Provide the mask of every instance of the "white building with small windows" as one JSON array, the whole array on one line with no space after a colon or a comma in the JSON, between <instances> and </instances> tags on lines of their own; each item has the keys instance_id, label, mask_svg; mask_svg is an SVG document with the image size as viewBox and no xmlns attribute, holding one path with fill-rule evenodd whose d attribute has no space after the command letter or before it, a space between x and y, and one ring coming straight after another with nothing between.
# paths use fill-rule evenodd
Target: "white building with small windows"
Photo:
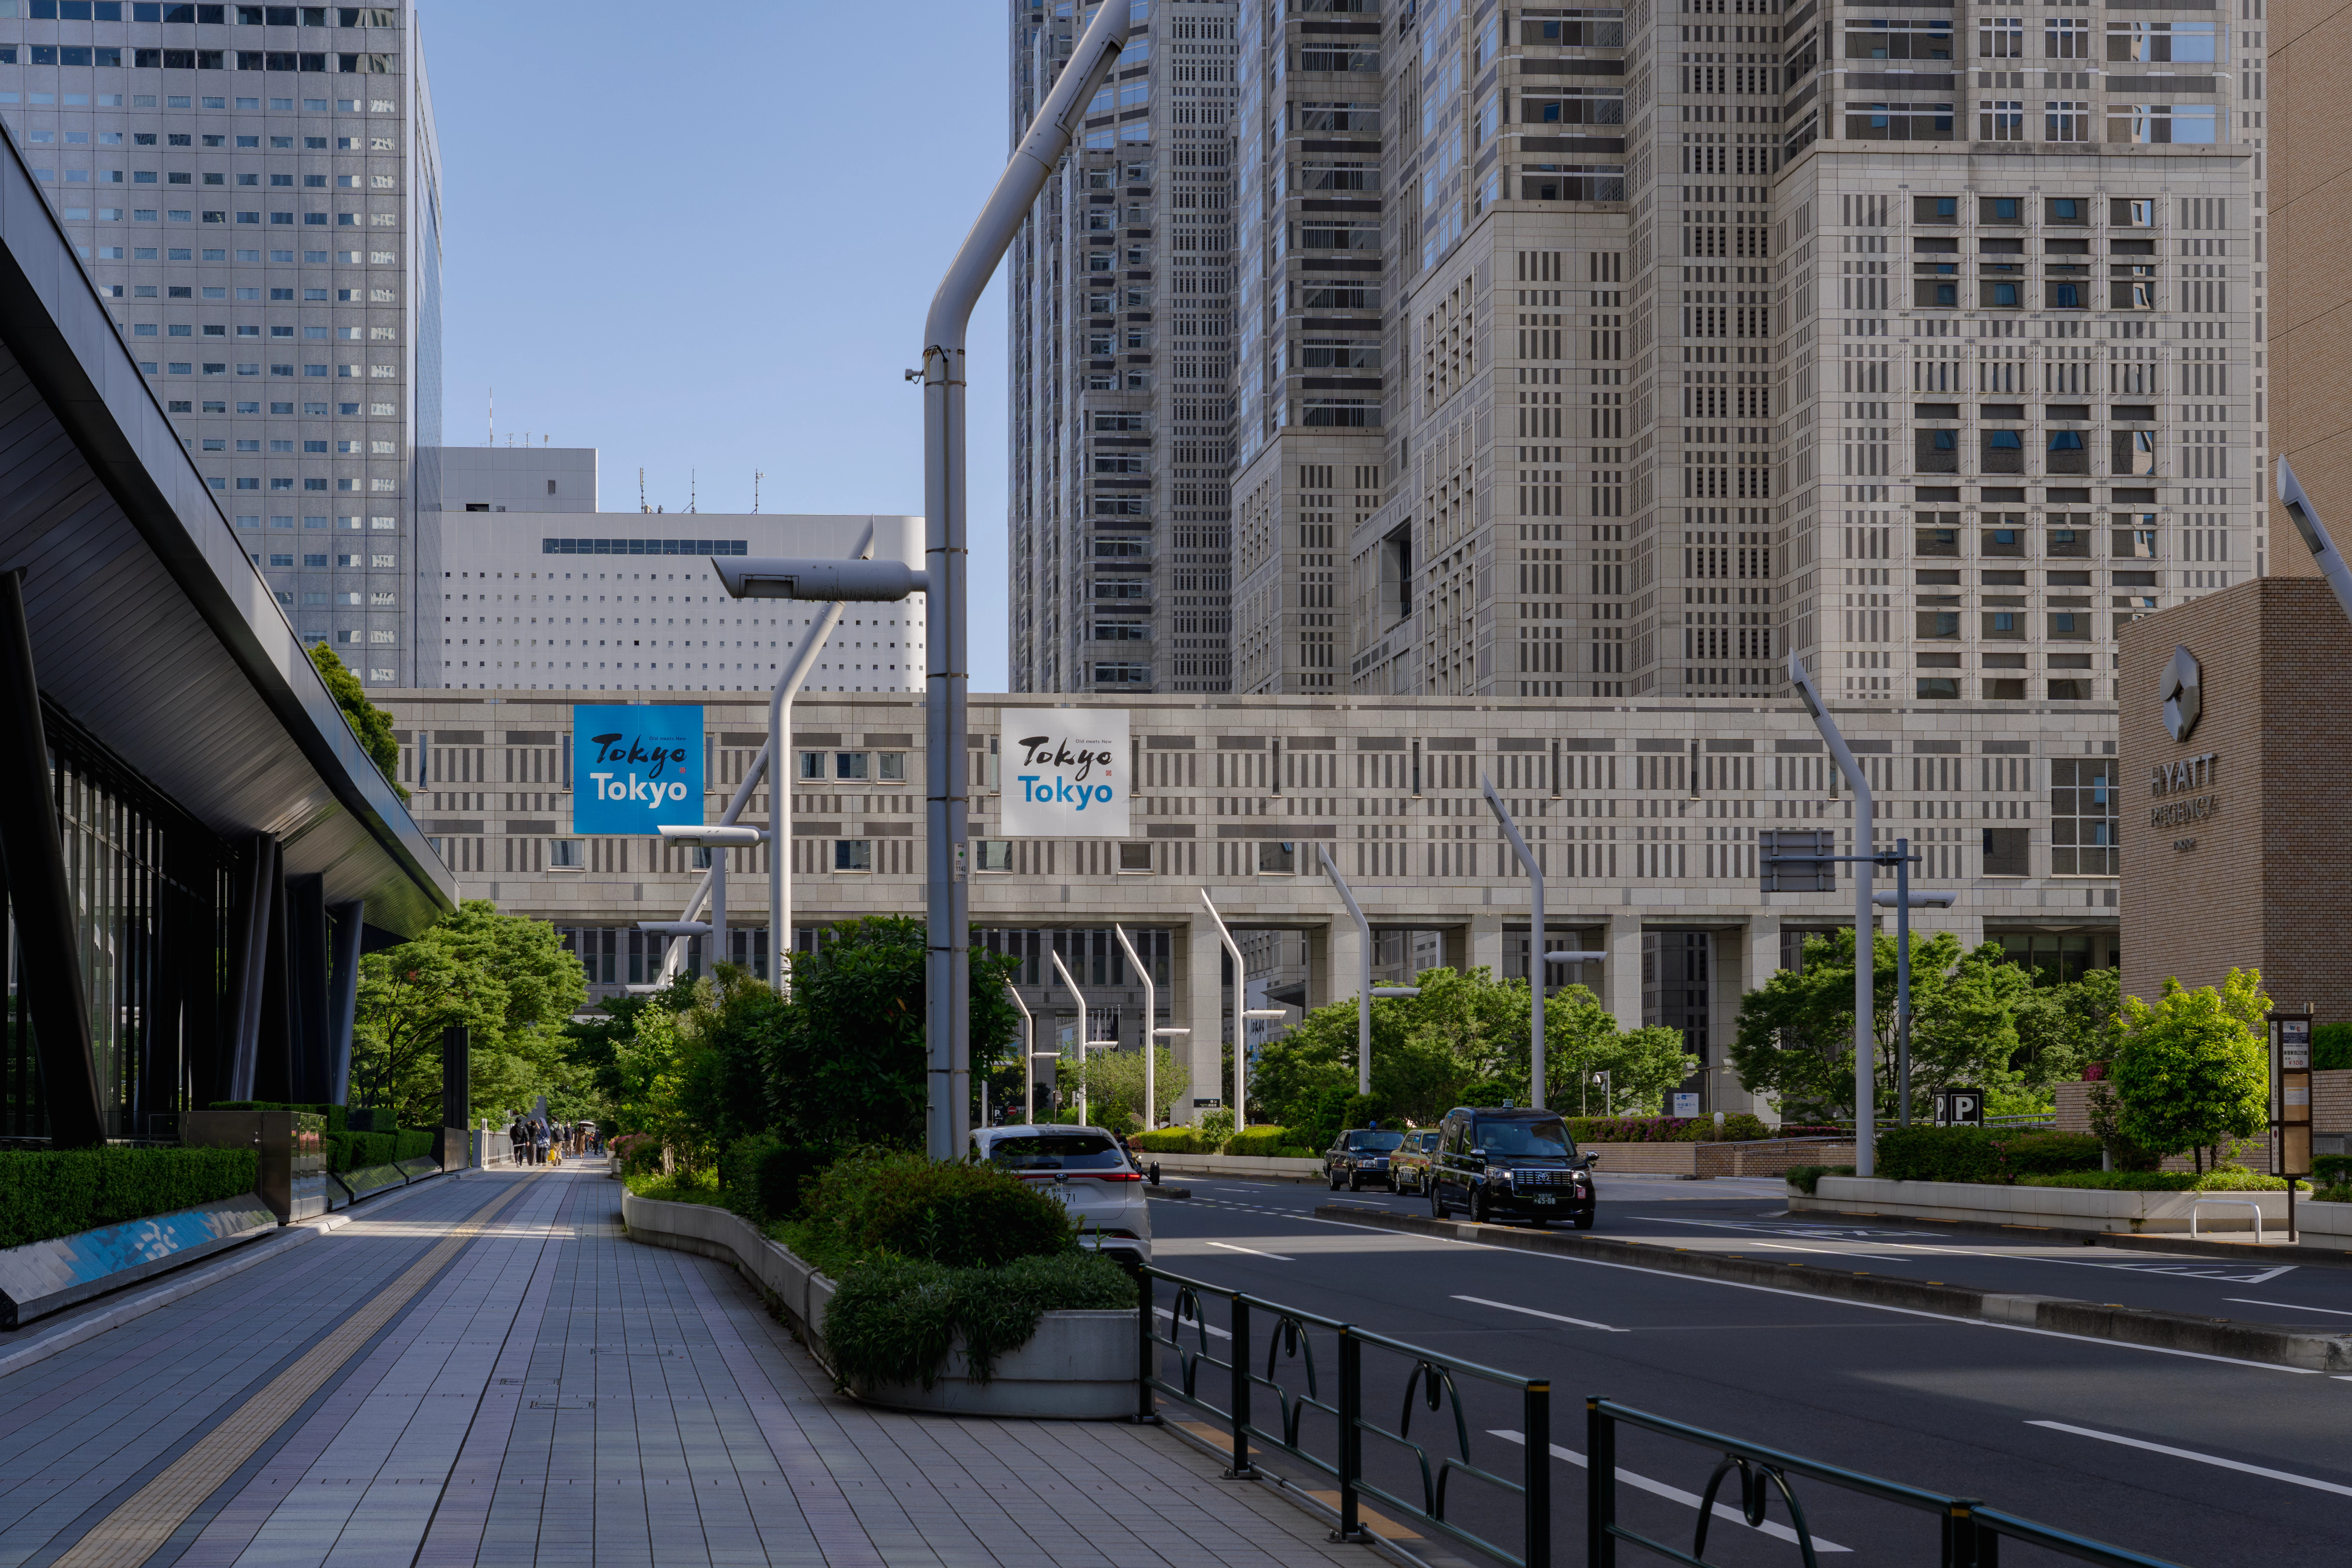
<instances>
[{"instance_id":1,"label":"white building with small windows","mask_svg":"<svg viewBox=\"0 0 2352 1568\"><path fill-rule=\"evenodd\" d=\"M599 512L594 448L445 448L435 454L448 510L429 515L420 552L428 581L420 600L417 639L428 684L449 688L575 692L768 692L825 606L780 600L735 601L726 595L710 563L714 556L851 557L872 527L874 556L923 565L923 518L856 514ZM808 691L916 692L923 682L924 601L919 594L900 604L849 604L803 686Z\"/></svg>"}]
</instances>

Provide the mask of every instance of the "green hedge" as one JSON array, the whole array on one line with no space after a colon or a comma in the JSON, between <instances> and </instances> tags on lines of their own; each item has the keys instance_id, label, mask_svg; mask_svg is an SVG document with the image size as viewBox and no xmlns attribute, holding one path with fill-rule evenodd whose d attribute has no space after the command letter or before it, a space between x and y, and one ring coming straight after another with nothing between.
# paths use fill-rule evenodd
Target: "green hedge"
<instances>
[{"instance_id":1,"label":"green hedge","mask_svg":"<svg viewBox=\"0 0 2352 1568\"><path fill-rule=\"evenodd\" d=\"M886 1255L960 1268L993 1267L1024 1256L1075 1253L1079 1244L1069 1211L1047 1192L993 1164L929 1161L919 1154L874 1150L838 1159L803 1190L805 1257L835 1278L845 1262Z\"/></svg>"},{"instance_id":2,"label":"green hedge","mask_svg":"<svg viewBox=\"0 0 2352 1568\"><path fill-rule=\"evenodd\" d=\"M1719 1134L1712 1116L1695 1118L1656 1117L1569 1117L1564 1120L1571 1136L1578 1142L1635 1142L1747 1141L1776 1137L1777 1133L1751 1113L1726 1114Z\"/></svg>"},{"instance_id":3,"label":"green hedge","mask_svg":"<svg viewBox=\"0 0 2352 1568\"><path fill-rule=\"evenodd\" d=\"M1885 1130L1876 1137L1877 1173L1883 1179L2007 1184L2025 1177L2098 1171L2103 1145L2092 1135L2039 1131L2011 1131L1969 1127L1915 1127Z\"/></svg>"},{"instance_id":4,"label":"green hedge","mask_svg":"<svg viewBox=\"0 0 2352 1568\"><path fill-rule=\"evenodd\" d=\"M435 1131L412 1129L385 1132L354 1131L329 1131L321 1138L329 1156L329 1168L335 1172L345 1172L430 1155L434 1152Z\"/></svg>"},{"instance_id":5,"label":"green hedge","mask_svg":"<svg viewBox=\"0 0 2352 1568\"><path fill-rule=\"evenodd\" d=\"M835 1151L826 1146L789 1142L770 1131L735 1141L719 1155L717 1174L730 1207L758 1224L792 1218L801 1210L804 1187L835 1157Z\"/></svg>"},{"instance_id":6,"label":"green hedge","mask_svg":"<svg viewBox=\"0 0 2352 1568\"><path fill-rule=\"evenodd\" d=\"M1118 1264L1096 1254L1023 1257L995 1267L962 1268L903 1258L878 1258L858 1265L842 1278L825 1312L824 1343L843 1381L853 1385L919 1381L929 1389L945 1367L954 1338L961 1333L968 1373L981 1384L991 1380L995 1359L1029 1342L1045 1311L1069 1310L1135 1310L1138 1289Z\"/></svg>"},{"instance_id":7,"label":"green hedge","mask_svg":"<svg viewBox=\"0 0 2352 1568\"><path fill-rule=\"evenodd\" d=\"M212 1101L207 1109L217 1110L288 1110L324 1116L328 1132L341 1132L347 1130L350 1112L345 1106L322 1103L311 1104L253 1101Z\"/></svg>"},{"instance_id":8,"label":"green hedge","mask_svg":"<svg viewBox=\"0 0 2352 1568\"><path fill-rule=\"evenodd\" d=\"M1208 1138L1195 1128L1181 1127L1135 1133L1130 1140L1132 1146L1139 1152L1164 1153L1212 1153L1221 1152L1221 1145Z\"/></svg>"},{"instance_id":9,"label":"green hedge","mask_svg":"<svg viewBox=\"0 0 2352 1568\"><path fill-rule=\"evenodd\" d=\"M0 1152L0 1247L12 1247L253 1193L257 1176L257 1156L251 1149L109 1147L85 1150Z\"/></svg>"},{"instance_id":10,"label":"green hedge","mask_svg":"<svg viewBox=\"0 0 2352 1568\"><path fill-rule=\"evenodd\" d=\"M2325 1155L2316 1157L2312 1162L2315 1179L2319 1184L2331 1186L2352 1184L2352 1155Z\"/></svg>"},{"instance_id":11,"label":"green hedge","mask_svg":"<svg viewBox=\"0 0 2352 1568\"><path fill-rule=\"evenodd\" d=\"M2312 1032L2312 1067L2316 1069L2335 1069L2352 1068L2352 1023L2338 1022L2317 1026Z\"/></svg>"},{"instance_id":12,"label":"green hedge","mask_svg":"<svg viewBox=\"0 0 2352 1568\"><path fill-rule=\"evenodd\" d=\"M2096 1171L2021 1177L2016 1184L2041 1187L2149 1192L2183 1192L2206 1193L2284 1191L2287 1184L2284 1178L2260 1174L2234 1167L2200 1173L2185 1172ZM2303 1190L2308 1190L2308 1184L2299 1184Z\"/></svg>"},{"instance_id":13,"label":"green hedge","mask_svg":"<svg viewBox=\"0 0 2352 1568\"><path fill-rule=\"evenodd\" d=\"M1311 1142L1309 1130L1277 1127L1257 1126L1238 1132L1227 1142L1224 1152L1233 1156L1317 1158L1322 1149Z\"/></svg>"},{"instance_id":14,"label":"green hedge","mask_svg":"<svg viewBox=\"0 0 2352 1568\"><path fill-rule=\"evenodd\" d=\"M1788 1184L1809 1195L1816 1194L1819 1180L1825 1175L1852 1175L1856 1172L1853 1165L1796 1165L1789 1168L1782 1173Z\"/></svg>"}]
</instances>

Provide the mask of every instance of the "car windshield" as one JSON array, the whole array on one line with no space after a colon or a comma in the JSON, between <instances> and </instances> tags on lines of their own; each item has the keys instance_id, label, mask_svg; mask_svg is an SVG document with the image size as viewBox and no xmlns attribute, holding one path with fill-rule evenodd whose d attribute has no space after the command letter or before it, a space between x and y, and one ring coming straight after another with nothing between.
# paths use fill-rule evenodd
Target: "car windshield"
<instances>
[{"instance_id":1,"label":"car windshield","mask_svg":"<svg viewBox=\"0 0 2352 1568\"><path fill-rule=\"evenodd\" d=\"M1113 1142L1099 1133L1061 1133L998 1138L988 1146L991 1163L1013 1171L1110 1171L1123 1169L1126 1162Z\"/></svg>"},{"instance_id":2,"label":"car windshield","mask_svg":"<svg viewBox=\"0 0 2352 1568\"><path fill-rule=\"evenodd\" d=\"M1347 1147L1353 1150L1374 1152L1389 1152L1402 1146L1404 1136L1402 1132L1365 1131L1348 1134Z\"/></svg>"},{"instance_id":3,"label":"car windshield","mask_svg":"<svg viewBox=\"0 0 2352 1568\"><path fill-rule=\"evenodd\" d=\"M1414 1135L1413 1145L1417 1150L1427 1151L1433 1150L1437 1144L1439 1134L1434 1131L1425 1131Z\"/></svg>"},{"instance_id":4,"label":"car windshield","mask_svg":"<svg viewBox=\"0 0 2352 1568\"><path fill-rule=\"evenodd\" d=\"M1490 1155L1551 1157L1567 1158L1574 1152L1563 1123L1556 1119L1549 1121L1482 1121L1476 1125L1475 1142Z\"/></svg>"}]
</instances>

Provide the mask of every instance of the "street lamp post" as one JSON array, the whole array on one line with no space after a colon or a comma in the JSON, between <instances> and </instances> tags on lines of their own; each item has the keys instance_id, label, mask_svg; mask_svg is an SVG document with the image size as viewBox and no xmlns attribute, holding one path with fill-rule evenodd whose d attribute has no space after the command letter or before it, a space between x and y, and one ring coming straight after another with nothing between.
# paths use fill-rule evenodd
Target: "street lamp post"
<instances>
[{"instance_id":1,"label":"street lamp post","mask_svg":"<svg viewBox=\"0 0 2352 1568\"><path fill-rule=\"evenodd\" d=\"M1912 1016L1910 987L1910 933L1909 912L1913 908L1950 908L1958 895L1948 890L1912 893L1909 885L1909 867L1916 858L1910 852L1907 837L1898 837L1892 860L1896 872L1897 888L1893 893L1880 892L1874 895L1874 905L1897 910L1897 1048L1898 1125L1907 1128L1911 1123L1910 1047Z\"/></svg>"},{"instance_id":2,"label":"street lamp post","mask_svg":"<svg viewBox=\"0 0 2352 1568\"><path fill-rule=\"evenodd\" d=\"M1024 1123L1034 1123L1034 1061L1035 1058L1034 1017L1011 980L1005 982L1006 994L1024 1019Z\"/></svg>"},{"instance_id":3,"label":"street lamp post","mask_svg":"<svg viewBox=\"0 0 2352 1568\"><path fill-rule=\"evenodd\" d=\"M1542 1110L1546 1103L1545 979L1546 940L1545 884L1539 867L1490 779L1481 774L1482 794L1530 881L1531 1029L1531 1106Z\"/></svg>"},{"instance_id":4,"label":"street lamp post","mask_svg":"<svg viewBox=\"0 0 2352 1568\"><path fill-rule=\"evenodd\" d=\"M928 1152L934 1160L954 1159L962 1146L968 1099L961 1088L969 1072L969 884L967 880L967 616L966 335L971 312L1038 195L1073 142L1091 95L1110 72L1128 39L1132 16L1123 0L1105 0L1088 24L945 275L929 309L922 352L927 569L936 588L928 604L926 748Z\"/></svg>"},{"instance_id":5,"label":"street lamp post","mask_svg":"<svg viewBox=\"0 0 2352 1568\"><path fill-rule=\"evenodd\" d=\"M756 847L769 837L763 830L740 825L663 825L656 829L663 841L686 847L709 848L711 855L709 881L709 917L707 923L689 921L672 922L639 922L639 930L679 937L708 933L712 938L710 964L714 973L718 963L728 961L726 898L728 853L733 848Z\"/></svg>"},{"instance_id":6,"label":"street lamp post","mask_svg":"<svg viewBox=\"0 0 2352 1568\"><path fill-rule=\"evenodd\" d=\"M1078 1037L1078 1064L1080 1072L1079 1111L1081 1124L1086 1124L1089 1112L1089 1102L1085 1082L1084 1070L1088 1047L1116 1049L1119 1043L1117 1039L1090 1040L1091 1016L1086 999L1057 952L1049 952L1054 966L1076 1002L1079 1016Z\"/></svg>"},{"instance_id":7,"label":"street lamp post","mask_svg":"<svg viewBox=\"0 0 2352 1568\"><path fill-rule=\"evenodd\" d=\"M1856 1174L1866 1178L1874 1174L1874 1091L1873 860L1875 852L1873 799L1867 779L1827 710L1800 658L1790 654L1790 677L1835 763L1853 791L1854 802L1855 958L1854 1006Z\"/></svg>"},{"instance_id":8,"label":"street lamp post","mask_svg":"<svg viewBox=\"0 0 2352 1568\"><path fill-rule=\"evenodd\" d=\"M1156 1127L1156 1043L1160 1037L1189 1036L1189 1027L1161 1027L1156 1024L1156 988L1150 971L1139 957L1121 926L1114 922L1112 931L1129 963L1140 980L1145 998L1145 1026L1142 1033L1145 1061L1145 1095L1144 1121L1147 1131Z\"/></svg>"},{"instance_id":9,"label":"street lamp post","mask_svg":"<svg viewBox=\"0 0 2352 1568\"><path fill-rule=\"evenodd\" d=\"M1374 998L1414 996L1420 994L1419 986L1374 987L1371 983L1372 964L1372 942L1369 922L1328 847L1318 842L1317 847L1322 867L1338 892L1358 929L1360 940L1359 1037L1359 1095L1370 1095L1371 1003Z\"/></svg>"},{"instance_id":10,"label":"street lamp post","mask_svg":"<svg viewBox=\"0 0 2352 1568\"><path fill-rule=\"evenodd\" d=\"M1234 1027L1233 1083L1233 1108L1237 1133L1245 1128L1246 1028L1244 1019L1246 1005L1246 970L1243 956L1206 889L1200 889L1201 897L1233 969L1234 995Z\"/></svg>"}]
</instances>

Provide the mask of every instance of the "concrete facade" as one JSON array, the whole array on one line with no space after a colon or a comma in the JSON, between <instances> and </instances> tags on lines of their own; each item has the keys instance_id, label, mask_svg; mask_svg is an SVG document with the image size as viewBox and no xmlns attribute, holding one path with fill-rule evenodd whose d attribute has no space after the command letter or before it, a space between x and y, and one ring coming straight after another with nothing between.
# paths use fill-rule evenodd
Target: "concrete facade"
<instances>
[{"instance_id":1,"label":"concrete facade","mask_svg":"<svg viewBox=\"0 0 2352 1568\"><path fill-rule=\"evenodd\" d=\"M125 4L74 13L27 6L0 49L0 112L116 326L282 609L307 644L327 643L370 686L415 684L418 512L439 505L429 452L441 441L441 232L438 155L420 27L409 5L362 6L175 5L159 8Z\"/></svg>"},{"instance_id":2,"label":"concrete facade","mask_svg":"<svg viewBox=\"0 0 2352 1568\"><path fill-rule=\"evenodd\" d=\"M1851 921L1851 892L1759 893L1758 830L1817 826L1845 832L1849 811L1801 710L1725 703L1588 706L1534 700L1322 703L1298 699L1069 700L1130 712L1137 813L1129 840L1006 840L998 826L997 710L1032 700L975 693L971 706L975 924L1024 960L1023 986L1046 1047L1070 1008L1045 955L1065 952L1099 1018L1131 1044L1141 1038L1140 991L1119 962L1108 926L1123 921L1155 970L1161 1022L1188 1029L1195 1098L1217 1099L1218 1040L1231 1038L1232 988L1199 896L1205 888L1246 950L1248 1005L1312 1005L1354 994L1358 940L1315 855L1329 847L1373 924L1381 983L1437 962L1527 973L1526 890L1478 792L1491 775L1546 868L1551 939L1612 955L1592 973L1554 965L1550 984L1588 984L1622 1020L1671 1023L1691 1037L1708 1109L1749 1110L1725 1063L1739 997L1781 966L1802 933ZM2079 840L2113 837L2107 805L2071 781L2114 760L2062 713L1926 715L1857 707L1839 715L1874 782L1882 847L1906 836L1926 858L1919 883L1962 889L1957 908L1917 923L2007 942L2022 956L2072 952L2077 963L2110 961L2119 911L2110 862L2085 876ZM470 895L557 923L590 963L593 996L646 979L651 948L628 929L639 919L676 920L697 880L688 853L641 837L585 839L559 868L551 844L568 838L569 706L546 693L394 693L405 778L421 779L416 810ZM923 903L920 784L882 782L878 763L865 784L796 791L792 848L796 946L828 921L877 912L919 914ZM919 697L808 697L795 711L794 749L880 754L920 752ZM764 739L764 701L707 699L709 819L714 820ZM732 852L730 899L736 959L765 968L765 849ZM921 779L920 757L904 755L902 777ZM743 820L767 820L762 790Z\"/></svg>"},{"instance_id":3,"label":"concrete facade","mask_svg":"<svg viewBox=\"0 0 2352 1568\"><path fill-rule=\"evenodd\" d=\"M2284 0L2270 15L2271 110L2279 116L2284 135L2273 157L2270 213L2271 270L2276 279L2269 337L2277 451L2293 462L2301 483L2341 539L2352 497L2352 285L2340 260L2352 232L2352 195L2344 174L2352 162L2352 123L2341 94L2343 63L2352 56L2352 16L2309 0ZM2308 576L2316 569L2291 523L2281 513L2273 529L2274 570Z\"/></svg>"},{"instance_id":4,"label":"concrete facade","mask_svg":"<svg viewBox=\"0 0 2352 1568\"><path fill-rule=\"evenodd\" d=\"M2168 977L2191 986L2219 984L2232 967L2260 969L2267 992L2282 1005L2315 1005L2322 1023L2352 1017L2352 963L2312 905L2351 871L2341 826L2352 811L2352 787L2326 735L2352 706L2352 629L2325 583L2315 578L2267 576L2131 626L2122 639L2125 702L2120 751L2126 934L2123 977L2126 993L2152 999ZM2161 715L2164 671L2182 647L2199 661L2202 715L2186 741L2175 741Z\"/></svg>"}]
</instances>

